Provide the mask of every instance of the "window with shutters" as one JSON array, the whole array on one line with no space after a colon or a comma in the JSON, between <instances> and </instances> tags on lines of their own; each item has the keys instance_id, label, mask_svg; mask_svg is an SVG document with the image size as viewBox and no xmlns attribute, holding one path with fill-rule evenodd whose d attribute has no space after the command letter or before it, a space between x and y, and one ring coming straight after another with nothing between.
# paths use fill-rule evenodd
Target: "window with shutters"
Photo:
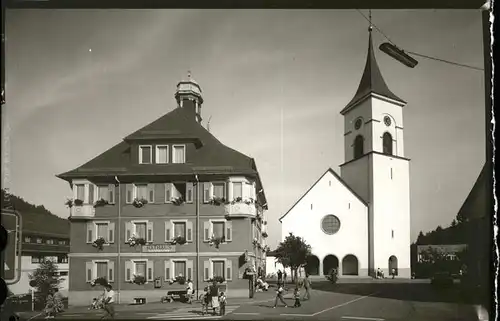
<instances>
[{"instance_id":1,"label":"window with shutters","mask_svg":"<svg viewBox=\"0 0 500 321\"><path fill-rule=\"evenodd\" d=\"M108 279L108 262L96 262L96 278L103 278Z\"/></svg>"},{"instance_id":2,"label":"window with shutters","mask_svg":"<svg viewBox=\"0 0 500 321\"><path fill-rule=\"evenodd\" d=\"M143 145L139 146L139 163L142 164L151 164L152 162L152 146L150 145Z\"/></svg>"},{"instance_id":3,"label":"window with shutters","mask_svg":"<svg viewBox=\"0 0 500 321\"><path fill-rule=\"evenodd\" d=\"M217 220L211 219L203 223L203 227L204 231L203 232L204 242L209 242L212 236L216 238L224 237L224 242L231 242L233 233L232 230L232 222L227 220Z\"/></svg>"},{"instance_id":4,"label":"window with shutters","mask_svg":"<svg viewBox=\"0 0 500 321\"><path fill-rule=\"evenodd\" d=\"M134 275L137 276L147 277L147 262L145 261L134 261Z\"/></svg>"},{"instance_id":5,"label":"window with shutters","mask_svg":"<svg viewBox=\"0 0 500 321\"><path fill-rule=\"evenodd\" d=\"M182 276L187 277L186 260L173 260L174 266L174 277Z\"/></svg>"},{"instance_id":6,"label":"window with shutters","mask_svg":"<svg viewBox=\"0 0 500 321\"><path fill-rule=\"evenodd\" d=\"M97 188L97 200L104 200L111 204L114 204L115 200L114 199L114 194L115 186L111 184L112 185L98 185Z\"/></svg>"},{"instance_id":7,"label":"window with shutters","mask_svg":"<svg viewBox=\"0 0 500 321\"><path fill-rule=\"evenodd\" d=\"M136 237L146 239L147 235L147 223L145 222L135 222L134 225L134 234Z\"/></svg>"},{"instance_id":8,"label":"window with shutters","mask_svg":"<svg viewBox=\"0 0 500 321\"><path fill-rule=\"evenodd\" d=\"M175 221L173 222L174 226L174 237L178 237L180 236L186 238L186 222L184 221Z\"/></svg>"},{"instance_id":9,"label":"window with shutters","mask_svg":"<svg viewBox=\"0 0 500 321\"><path fill-rule=\"evenodd\" d=\"M109 235L108 223L96 223L96 239L102 237L107 243Z\"/></svg>"},{"instance_id":10,"label":"window with shutters","mask_svg":"<svg viewBox=\"0 0 500 321\"><path fill-rule=\"evenodd\" d=\"M169 146L167 145L156 145L156 152L155 159L157 164L167 164L169 161L169 155L168 150L169 152Z\"/></svg>"},{"instance_id":11,"label":"window with shutters","mask_svg":"<svg viewBox=\"0 0 500 321\"><path fill-rule=\"evenodd\" d=\"M226 198L226 193L225 188L226 184L223 182L215 182L217 183L213 183L213 197L221 199L222 198Z\"/></svg>"},{"instance_id":12,"label":"window with shutters","mask_svg":"<svg viewBox=\"0 0 500 321\"><path fill-rule=\"evenodd\" d=\"M178 182L173 183L165 183L165 203L171 203L174 199L181 198L186 202L191 203L193 200L193 187L192 183Z\"/></svg>"},{"instance_id":13,"label":"window with shutters","mask_svg":"<svg viewBox=\"0 0 500 321\"><path fill-rule=\"evenodd\" d=\"M172 148L172 163L176 163L177 164L186 162L186 146L184 145L173 145Z\"/></svg>"},{"instance_id":14,"label":"window with shutters","mask_svg":"<svg viewBox=\"0 0 500 321\"><path fill-rule=\"evenodd\" d=\"M225 238L225 222L212 222L212 235L217 238L221 237Z\"/></svg>"},{"instance_id":15,"label":"window with shutters","mask_svg":"<svg viewBox=\"0 0 500 321\"><path fill-rule=\"evenodd\" d=\"M212 260L212 272L213 276L211 277L215 277L219 276L225 278L226 278L225 267L225 260Z\"/></svg>"},{"instance_id":16,"label":"window with shutters","mask_svg":"<svg viewBox=\"0 0 500 321\"><path fill-rule=\"evenodd\" d=\"M115 223L108 221L96 221L92 223L92 222L87 223L87 243L92 243L97 239L101 237L108 243L114 243L115 229Z\"/></svg>"},{"instance_id":17,"label":"window with shutters","mask_svg":"<svg viewBox=\"0 0 500 321\"><path fill-rule=\"evenodd\" d=\"M144 199L149 200L148 195L148 185L146 184L135 184L136 191L135 195L136 194L135 198L139 199Z\"/></svg>"},{"instance_id":18,"label":"window with shutters","mask_svg":"<svg viewBox=\"0 0 500 321\"><path fill-rule=\"evenodd\" d=\"M85 185L83 184L76 184L76 199L83 201L84 201L85 197Z\"/></svg>"},{"instance_id":19,"label":"window with shutters","mask_svg":"<svg viewBox=\"0 0 500 321\"><path fill-rule=\"evenodd\" d=\"M233 200L235 200L239 198L242 199L243 197L243 183L241 182L233 182Z\"/></svg>"}]
</instances>

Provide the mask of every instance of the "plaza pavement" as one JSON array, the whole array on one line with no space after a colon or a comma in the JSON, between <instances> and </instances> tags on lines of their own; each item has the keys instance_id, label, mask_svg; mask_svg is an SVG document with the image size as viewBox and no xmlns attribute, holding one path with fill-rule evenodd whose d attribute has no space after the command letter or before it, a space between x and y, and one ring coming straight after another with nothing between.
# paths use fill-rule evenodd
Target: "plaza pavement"
<instances>
[{"instance_id":1,"label":"plaza pavement","mask_svg":"<svg viewBox=\"0 0 500 321\"><path fill-rule=\"evenodd\" d=\"M183 319L200 320L214 320L218 319L237 320L300 320L385 321L405 320L412 321L438 321L465 320L469 321L478 320L474 307L470 304L464 303L455 287L445 290L438 290L434 288L427 282L404 282L392 280L385 282L377 280L373 282L345 282L334 285L325 281L317 281L313 282L312 300L302 302L301 308L293 308L292 287L290 286L284 300L289 304L288 308L279 305L273 310L275 291L256 293L254 299L243 298L235 299L229 298L225 316L201 315L201 305L196 302L190 305L175 302L166 304L154 303L136 306L120 305L116 307L116 319L179 320ZM91 311L75 308L63 313L59 318L68 319L96 319L102 316L103 311Z\"/></svg>"}]
</instances>

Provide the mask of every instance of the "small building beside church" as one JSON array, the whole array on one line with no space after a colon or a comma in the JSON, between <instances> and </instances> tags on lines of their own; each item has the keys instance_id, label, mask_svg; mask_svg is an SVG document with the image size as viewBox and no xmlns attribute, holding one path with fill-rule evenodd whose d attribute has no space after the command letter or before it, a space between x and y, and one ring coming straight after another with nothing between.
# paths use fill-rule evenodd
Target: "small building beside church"
<instances>
[{"instance_id":1,"label":"small building beside church","mask_svg":"<svg viewBox=\"0 0 500 321\"><path fill-rule=\"evenodd\" d=\"M69 305L85 305L102 292L102 288L91 286L96 278L105 278L117 293L119 303L130 303L138 298L157 303L170 290L185 289L186 285L176 279L180 276L192 280L196 290L202 290L210 279L222 277L229 296L248 296L248 280L244 278L245 268L265 269L266 230L265 232L267 201L254 159L226 146L201 125L203 100L201 88L191 77L178 83L175 95L176 108L124 138L121 142L79 167L57 176L68 182L74 197L67 202L70 211L71 231L69 298Z\"/></svg>"},{"instance_id":2,"label":"small building beside church","mask_svg":"<svg viewBox=\"0 0 500 321\"><path fill-rule=\"evenodd\" d=\"M404 156L404 141L403 108L407 103L394 94L388 87L382 76L375 57L370 29L367 60L359 86L353 98L340 112L344 118L344 150L345 162L340 165L340 175L329 167L319 178L291 208L280 219L283 238L290 233L304 238L312 247L312 255L307 263L306 268L309 274L322 276L327 274L334 268L338 269L339 277L358 276L374 276L376 270L380 269L387 275L394 270L397 277L411 278L410 257L410 202L409 159Z\"/></svg>"}]
</instances>

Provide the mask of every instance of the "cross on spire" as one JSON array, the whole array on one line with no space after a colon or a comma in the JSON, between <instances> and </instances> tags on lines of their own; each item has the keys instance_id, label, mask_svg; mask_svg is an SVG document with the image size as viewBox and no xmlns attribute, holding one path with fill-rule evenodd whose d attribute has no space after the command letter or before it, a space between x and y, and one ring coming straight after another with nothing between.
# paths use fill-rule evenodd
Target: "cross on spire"
<instances>
[{"instance_id":1,"label":"cross on spire","mask_svg":"<svg viewBox=\"0 0 500 321\"><path fill-rule=\"evenodd\" d=\"M187 72L188 79L192 78L191 77L191 72L189 69Z\"/></svg>"},{"instance_id":2,"label":"cross on spire","mask_svg":"<svg viewBox=\"0 0 500 321\"><path fill-rule=\"evenodd\" d=\"M368 29L370 33L373 29L372 22L372 20L371 9L369 9L369 29Z\"/></svg>"}]
</instances>

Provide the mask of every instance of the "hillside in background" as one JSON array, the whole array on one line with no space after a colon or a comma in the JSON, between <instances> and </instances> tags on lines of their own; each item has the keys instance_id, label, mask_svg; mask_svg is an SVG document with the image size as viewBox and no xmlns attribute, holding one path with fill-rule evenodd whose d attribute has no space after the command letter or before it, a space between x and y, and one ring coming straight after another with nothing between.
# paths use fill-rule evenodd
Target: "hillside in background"
<instances>
[{"instance_id":1,"label":"hillside in background","mask_svg":"<svg viewBox=\"0 0 500 321\"><path fill-rule=\"evenodd\" d=\"M21 197L12 194L7 192L3 189L1 189L1 207L18 211L21 215L22 219L22 227L23 233L31 233L53 235L65 236L69 237L70 224L68 220L60 217L51 212L42 205L34 205L28 202Z\"/></svg>"}]
</instances>

